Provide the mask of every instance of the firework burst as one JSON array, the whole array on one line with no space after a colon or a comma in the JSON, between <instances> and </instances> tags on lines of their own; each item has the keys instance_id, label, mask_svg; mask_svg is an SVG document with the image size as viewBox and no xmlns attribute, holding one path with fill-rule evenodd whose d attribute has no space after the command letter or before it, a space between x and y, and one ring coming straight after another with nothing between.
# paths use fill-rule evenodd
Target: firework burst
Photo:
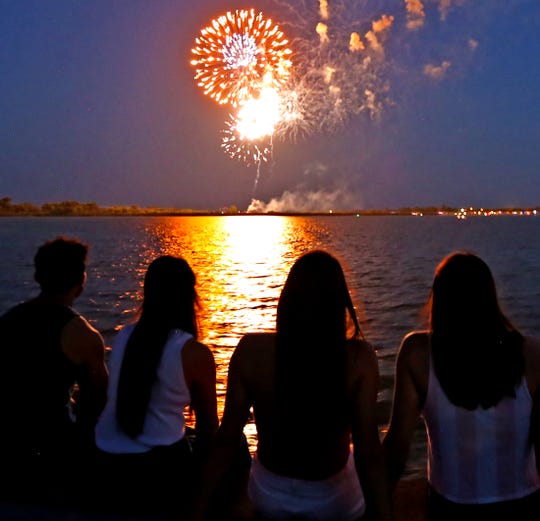
<instances>
[{"instance_id":1,"label":"firework burst","mask_svg":"<svg viewBox=\"0 0 540 521\"><path fill-rule=\"evenodd\" d=\"M337 3L319 0L319 10L313 9L313 1L301 0L302 8L296 12L289 0L276 0L290 16L290 21L283 22L283 26L291 29L294 45L294 65L288 39L274 22L253 9L230 11L212 20L208 26L201 30L193 48L191 64L195 70L195 80L206 96L221 104L230 106L230 115L222 132L221 148L229 157L257 167L256 189L263 162L273 164L273 140L296 142L315 132L334 132L344 127L353 116L364 113L375 119L384 107L386 89L379 73L384 64L384 45L387 34L393 22L393 17L384 15L358 22L350 14L360 0L344 0Z\"/></svg>"},{"instance_id":2,"label":"firework burst","mask_svg":"<svg viewBox=\"0 0 540 521\"><path fill-rule=\"evenodd\" d=\"M230 115L228 120L225 122L226 128L222 131L223 135L221 146L224 152L230 157L243 162L248 166L255 165L260 166L261 162L267 162L272 154L272 134L267 132L255 136L251 135L249 136L245 133L254 123L240 119L238 116Z\"/></svg>"},{"instance_id":3,"label":"firework burst","mask_svg":"<svg viewBox=\"0 0 540 521\"><path fill-rule=\"evenodd\" d=\"M229 12L212 21L209 26L201 30L200 36L195 40L196 45L192 50L193 58L190 63L196 69L195 78L205 94L222 104L237 106L259 93L262 87L267 85L269 76L273 87L277 88L286 81L291 65L290 57L292 52L288 46L288 42L283 33L275 23L252 9Z\"/></svg>"},{"instance_id":4,"label":"firework burst","mask_svg":"<svg viewBox=\"0 0 540 521\"><path fill-rule=\"evenodd\" d=\"M279 111L280 117L275 127L275 136L280 140L288 140L296 142L315 132L319 125L319 117L314 107L319 103L319 98L324 97L325 93L321 93L317 91L309 80L309 75L301 76L295 75L295 77L290 79L284 87L279 90Z\"/></svg>"}]
</instances>

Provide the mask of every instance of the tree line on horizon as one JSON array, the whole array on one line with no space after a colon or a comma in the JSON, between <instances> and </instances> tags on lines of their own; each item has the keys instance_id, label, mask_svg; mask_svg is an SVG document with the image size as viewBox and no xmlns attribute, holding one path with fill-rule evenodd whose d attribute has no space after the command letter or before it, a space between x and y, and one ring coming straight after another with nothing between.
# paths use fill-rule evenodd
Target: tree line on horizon
<instances>
[{"instance_id":1,"label":"tree line on horizon","mask_svg":"<svg viewBox=\"0 0 540 521\"><path fill-rule=\"evenodd\" d=\"M19 203L13 203L11 197L1 197L0 202L0 216L113 216L144 215L148 216L155 215L232 215L245 214L234 205L214 210L202 210L150 207L141 207L137 205L123 206L111 206L103 207L94 202L82 202L71 200L56 202L50 202L39 205L27 202ZM424 207L404 207L397 209L384 209L345 211L341 212L337 211L330 212L334 215L345 214L370 215L427 215L454 214L460 212L462 208L456 208L445 205L438 207L434 206ZM266 212L270 214L323 214L328 215L329 212L314 212ZM498 208L490 210L507 212L516 211L523 211L523 208ZM527 209L540 211L540 207Z\"/></svg>"},{"instance_id":2,"label":"tree line on horizon","mask_svg":"<svg viewBox=\"0 0 540 521\"><path fill-rule=\"evenodd\" d=\"M168 214L174 213L179 214L211 213L210 212L187 209L171 209L152 207L143 208L136 205L124 206L111 206L103 207L94 202L81 202L73 200L69 200L57 202L50 202L39 205L27 202L21 203L13 203L11 197L4 197L0 199L0 216L95 216L110 215L114 216L129 215L145 215Z\"/></svg>"}]
</instances>

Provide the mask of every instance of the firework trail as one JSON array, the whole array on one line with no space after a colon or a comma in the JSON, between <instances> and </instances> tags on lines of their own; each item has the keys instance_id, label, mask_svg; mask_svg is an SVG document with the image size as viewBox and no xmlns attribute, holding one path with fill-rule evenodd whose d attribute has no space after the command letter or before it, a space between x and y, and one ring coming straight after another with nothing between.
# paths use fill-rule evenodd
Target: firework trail
<instances>
[{"instance_id":1,"label":"firework trail","mask_svg":"<svg viewBox=\"0 0 540 521\"><path fill-rule=\"evenodd\" d=\"M225 128L222 132L223 136L221 147L229 157L242 161L248 166L256 165L256 175L253 188L253 196L255 196L256 191L260 177L261 167L262 164L270 161L272 157L273 144L272 135L266 135L257 139L247 138L240 133L238 120L234 115L230 115L229 120L225 122Z\"/></svg>"}]
</instances>

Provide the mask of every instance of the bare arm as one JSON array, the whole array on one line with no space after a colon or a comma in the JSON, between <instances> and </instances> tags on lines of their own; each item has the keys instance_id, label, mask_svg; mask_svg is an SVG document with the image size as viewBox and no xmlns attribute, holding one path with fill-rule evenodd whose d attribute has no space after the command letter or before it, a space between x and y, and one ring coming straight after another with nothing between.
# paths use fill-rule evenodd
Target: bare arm
<instances>
[{"instance_id":1,"label":"bare arm","mask_svg":"<svg viewBox=\"0 0 540 521\"><path fill-rule=\"evenodd\" d=\"M201 446L207 445L214 436L218 426L216 387L216 368L213 354L207 346L191 338L185 345L182 352L182 356L185 378L191 394L191 407L195 413L196 421L195 427L197 444Z\"/></svg>"},{"instance_id":2,"label":"bare arm","mask_svg":"<svg viewBox=\"0 0 540 521\"><path fill-rule=\"evenodd\" d=\"M414 431L420 415L421 400L413 375L415 364L421 364L416 352L416 337L408 334L403 340L397 356L394 384L393 402L389 427L383 441L383 446L388 467L388 472L392 490L403 473L407 461Z\"/></svg>"},{"instance_id":3,"label":"bare arm","mask_svg":"<svg viewBox=\"0 0 540 521\"><path fill-rule=\"evenodd\" d=\"M235 457L238 453L242 439L243 430L248 420L251 405L242 375L244 371L245 363L244 343L241 339L231 358L229 365L227 388L225 406L222 420L213 444L210 455L204 468L199 491L195 499L190 521L203 520L212 502L212 498L226 472L231 466Z\"/></svg>"},{"instance_id":4,"label":"bare arm","mask_svg":"<svg viewBox=\"0 0 540 521\"><path fill-rule=\"evenodd\" d=\"M82 316L75 316L64 328L61 339L63 352L74 363L80 367L78 382L79 388L76 407L77 415L77 423L90 427L94 426L105 405L108 379L108 373L105 362L105 348L103 339L100 333L94 328Z\"/></svg>"},{"instance_id":5,"label":"bare arm","mask_svg":"<svg viewBox=\"0 0 540 521\"><path fill-rule=\"evenodd\" d=\"M371 519L389 520L393 519L391 500L379 435L376 412L377 406L377 397L379 386L379 378L378 361L375 351L367 344L363 343L359 350L355 369L360 373L355 386L353 400L352 429L355 463L357 471L366 500L367 512Z\"/></svg>"}]
</instances>

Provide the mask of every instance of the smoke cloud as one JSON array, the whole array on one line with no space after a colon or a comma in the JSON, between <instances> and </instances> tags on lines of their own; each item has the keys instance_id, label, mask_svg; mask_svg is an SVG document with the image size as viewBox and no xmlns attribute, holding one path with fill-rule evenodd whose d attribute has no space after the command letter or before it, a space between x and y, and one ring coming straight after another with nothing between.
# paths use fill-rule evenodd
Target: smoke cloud
<instances>
[{"instance_id":1,"label":"smoke cloud","mask_svg":"<svg viewBox=\"0 0 540 521\"><path fill-rule=\"evenodd\" d=\"M347 191L338 189L333 191L329 191L323 190L306 192L302 191L295 192L291 191L286 191L278 198L273 198L267 203L257 199L253 199L247 210L247 213L263 213L274 212L278 213L283 212L287 213L318 212L331 213L334 211L354 211L362 206L358 195L354 195Z\"/></svg>"},{"instance_id":2,"label":"smoke cloud","mask_svg":"<svg viewBox=\"0 0 540 521\"><path fill-rule=\"evenodd\" d=\"M424 66L424 74L427 76L436 80L441 80L445 76L447 71L451 66L451 62L446 60L439 65L428 64Z\"/></svg>"},{"instance_id":3,"label":"smoke cloud","mask_svg":"<svg viewBox=\"0 0 540 521\"><path fill-rule=\"evenodd\" d=\"M320 12L321 18L326 21L329 17L329 10L328 1L326 0L321 0L319 1L320 7Z\"/></svg>"},{"instance_id":4,"label":"smoke cloud","mask_svg":"<svg viewBox=\"0 0 540 521\"><path fill-rule=\"evenodd\" d=\"M407 28L411 30L416 30L423 26L425 21L425 16L424 5L422 0L405 0L405 3L407 15Z\"/></svg>"}]
</instances>

